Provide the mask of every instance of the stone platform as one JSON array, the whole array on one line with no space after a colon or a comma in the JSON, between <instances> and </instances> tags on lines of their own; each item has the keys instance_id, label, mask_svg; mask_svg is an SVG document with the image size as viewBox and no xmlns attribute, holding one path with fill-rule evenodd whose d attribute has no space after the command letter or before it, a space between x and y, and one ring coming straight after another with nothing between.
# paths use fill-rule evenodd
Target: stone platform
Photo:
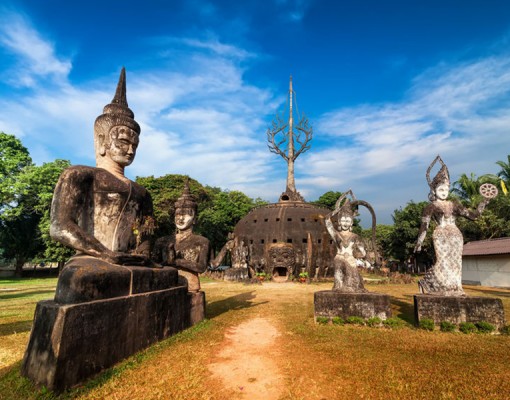
<instances>
[{"instance_id":1,"label":"stone platform","mask_svg":"<svg viewBox=\"0 0 510 400\"><path fill-rule=\"evenodd\" d=\"M415 320L417 325L423 319L432 319L436 325L444 321L458 324L465 322L470 322L474 323L484 321L492 324L499 329L505 325L505 321L503 305L501 299L485 297L464 297L444 296L420 294L414 296Z\"/></svg>"},{"instance_id":2,"label":"stone platform","mask_svg":"<svg viewBox=\"0 0 510 400\"><path fill-rule=\"evenodd\" d=\"M249 278L249 273L248 268L230 268L226 270L225 271L224 276L224 280L227 281L241 282Z\"/></svg>"},{"instance_id":3,"label":"stone platform","mask_svg":"<svg viewBox=\"0 0 510 400\"><path fill-rule=\"evenodd\" d=\"M316 319L318 316L332 318L337 316L345 319L351 316L355 316L367 319L374 317L379 317L382 321L391 317L390 296L377 293L345 293L333 290L319 291L314 293L314 306L315 310L314 315Z\"/></svg>"},{"instance_id":4,"label":"stone platform","mask_svg":"<svg viewBox=\"0 0 510 400\"><path fill-rule=\"evenodd\" d=\"M205 317L205 294L201 292L189 292L184 282L178 279L176 270L172 268L142 270L134 267L127 295L69 304L69 300L90 293L90 290L62 291L55 296L63 302L49 301L42 301L37 304L30 339L22 364L22 374L30 379L38 386L44 385L49 389L59 392L78 384L106 368L158 341L162 340L199 322ZM117 284L114 291L125 290L123 285ZM101 293L105 294L111 291L104 289Z\"/></svg>"}]
</instances>

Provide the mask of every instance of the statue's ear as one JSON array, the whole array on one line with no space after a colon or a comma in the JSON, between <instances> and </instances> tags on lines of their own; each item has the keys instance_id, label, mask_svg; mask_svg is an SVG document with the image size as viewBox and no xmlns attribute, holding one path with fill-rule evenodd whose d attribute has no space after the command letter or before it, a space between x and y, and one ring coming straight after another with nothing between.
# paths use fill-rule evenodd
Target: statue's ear
<instances>
[{"instance_id":1,"label":"statue's ear","mask_svg":"<svg viewBox=\"0 0 510 400\"><path fill-rule=\"evenodd\" d=\"M102 156L104 156L106 153L105 139L104 134L100 134L98 135L99 147L99 154Z\"/></svg>"}]
</instances>

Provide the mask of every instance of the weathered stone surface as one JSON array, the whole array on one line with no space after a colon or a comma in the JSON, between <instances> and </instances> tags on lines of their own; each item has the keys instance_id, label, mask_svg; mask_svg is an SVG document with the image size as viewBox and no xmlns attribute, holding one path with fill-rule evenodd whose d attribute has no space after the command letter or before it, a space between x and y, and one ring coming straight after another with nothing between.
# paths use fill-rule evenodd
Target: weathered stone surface
<instances>
[{"instance_id":1,"label":"weathered stone surface","mask_svg":"<svg viewBox=\"0 0 510 400\"><path fill-rule=\"evenodd\" d=\"M112 265L102 260L87 256L86 262L82 256L77 266L71 260L62 271L58 279L55 301L61 304L71 304L104 299L166 289L177 286L177 270L171 267L159 268L133 267Z\"/></svg>"},{"instance_id":2,"label":"weathered stone surface","mask_svg":"<svg viewBox=\"0 0 510 400\"><path fill-rule=\"evenodd\" d=\"M431 220L437 222L432 236L436 260L434 265L427 272L425 276L418 282L420 293L426 293L445 296L464 296L461 280L462 268L463 236L456 224L456 218L460 216L473 220L479 217L488 203L497 193L497 188L490 184L484 184L480 189L484 187L490 189L488 194L485 190L479 191L484 198L479 204L476 210L472 210L465 207L456 200L449 200L450 184L450 177L447 167L438 154L427 170L426 176L430 189L429 198L431 202L423 209L422 222L414 252L420 252L422 244L426 236ZM433 179L430 178L430 172L437 161L441 164L441 168Z\"/></svg>"},{"instance_id":3,"label":"weathered stone surface","mask_svg":"<svg viewBox=\"0 0 510 400\"><path fill-rule=\"evenodd\" d=\"M225 281L241 281L245 280L249 278L249 273L247 268L230 268L225 271L224 278Z\"/></svg>"},{"instance_id":4,"label":"weathered stone surface","mask_svg":"<svg viewBox=\"0 0 510 400\"><path fill-rule=\"evenodd\" d=\"M357 316L366 319L374 317L378 317L384 320L391 317L390 296L384 294L374 293L343 293L336 290L319 291L314 293L314 298L315 318L319 316L332 318L338 316L345 319L351 316Z\"/></svg>"},{"instance_id":5,"label":"weathered stone surface","mask_svg":"<svg viewBox=\"0 0 510 400\"><path fill-rule=\"evenodd\" d=\"M22 374L32 380L38 385L43 385L52 390L61 391L78 383L138 351L154 343L180 331L204 319L205 295L201 292L189 294L186 287L175 287L170 289L77 304L62 305L52 301L39 302L36 309L33 326L28 347L23 361Z\"/></svg>"},{"instance_id":6,"label":"weathered stone surface","mask_svg":"<svg viewBox=\"0 0 510 400\"><path fill-rule=\"evenodd\" d=\"M456 324L463 322L470 322L474 323L484 321L488 322L499 328L505 325L504 311L501 299L485 297L471 297L449 296L425 295L414 295L415 317L416 325L423 319L432 319L437 325L441 322L446 321Z\"/></svg>"},{"instance_id":7,"label":"weathered stone surface","mask_svg":"<svg viewBox=\"0 0 510 400\"><path fill-rule=\"evenodd\" d=\"M206 306L205 293L201 291L196 292L190 292L188 293L190 308L190 314L189 312L190 320L190 324L193 325L197 323L202 321L205 317L205 310Z\"/></svg>"}]
</instances>

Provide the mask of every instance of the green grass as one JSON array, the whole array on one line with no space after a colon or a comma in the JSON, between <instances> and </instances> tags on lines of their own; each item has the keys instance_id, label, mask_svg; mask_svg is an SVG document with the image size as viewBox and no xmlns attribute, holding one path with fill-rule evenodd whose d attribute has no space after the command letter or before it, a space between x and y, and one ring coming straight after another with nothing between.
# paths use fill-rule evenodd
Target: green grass
<instances>
[{"instance_id":1,"label":"green grass","mask_svg":"<svg viewBox=\"0 0 510 400\"><path fill-rule=\"evenodd\" d=\"M242 394L230 393L219 380L213 378L207 367L225 345L224 338L229 329L253 318L260 317L269 319L281 332L270 355L277 362L286 388L281 399L340 399L359 398L382 399L476 399L480 398L505 399L510 391L510 337L506 335L464 335L443 333L438 330L433 334L413 327L413 296L417 291L416 285L394 284L368 284L369 291L391 294L393 317L386 326L398 325L399 329L376 329L361 325L315 324L313 316L313 292L331 288L331 283L313 283L309 285L267 283L251 285L202 280L207 302L207 320L132 356L95 377L82 386L57 396L37 388L19 375L19 367L27 341L36 301L52 298L56 282L55 278L26 280L0 280L0 399L152 399L160 398L183 399L243 399ZM467 294L500 297L509 316L510 290L466 287Z\"/></svg>"}]
</instances>

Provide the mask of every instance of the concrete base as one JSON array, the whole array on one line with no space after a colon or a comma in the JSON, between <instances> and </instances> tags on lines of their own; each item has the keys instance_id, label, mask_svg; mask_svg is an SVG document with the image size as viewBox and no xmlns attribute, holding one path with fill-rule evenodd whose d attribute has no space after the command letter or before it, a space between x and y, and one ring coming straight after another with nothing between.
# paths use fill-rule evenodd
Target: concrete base
<instances>
[{"instance_id":1,"label":"concrete base","mask_svg":"<svg viewBox=\"0 0 510 400\"><path fill-rule=\"evenodd\" d=\"M327 290L325 291L319 291L314 293L315 319L319 316L332 318L337 316L345 319L351 316L355 316L367 319L374 317L379 317L382 321L391 317L390 296L377 293L345 293L333 290Z\"/></svg>"},{"instance_id":2,"label":"concrete base","mask_svg":"<svg viewBox=\"0 0 510 400\"><path fill-rule=\"evenodd\" d=\"M78 384L91 376L146 347L191 326L204 318L205 304L205 296L203 292L189 293L184 285L168 289L76 304L60 304L53 301L42 301L37 304L31 336L23 361L22 374L30 379L38 386L44 385L49 389L59 392Z\"/></svg>"},{"instance_id":3,"label":"concrete base","mask_svg":"<svg viewBox=\"0 0 510 400\"><path fill-rule=\"evenodd\" d=\"M437 324L445 321L457 324L464 322L470 322L474 323L483 321L491 323L499 329L505 325L504 311L501 299L484 297L466 297L420 295L414 295L415 317L416 325L423 319L431 319Z\"/></svg>"}]
</instances>

